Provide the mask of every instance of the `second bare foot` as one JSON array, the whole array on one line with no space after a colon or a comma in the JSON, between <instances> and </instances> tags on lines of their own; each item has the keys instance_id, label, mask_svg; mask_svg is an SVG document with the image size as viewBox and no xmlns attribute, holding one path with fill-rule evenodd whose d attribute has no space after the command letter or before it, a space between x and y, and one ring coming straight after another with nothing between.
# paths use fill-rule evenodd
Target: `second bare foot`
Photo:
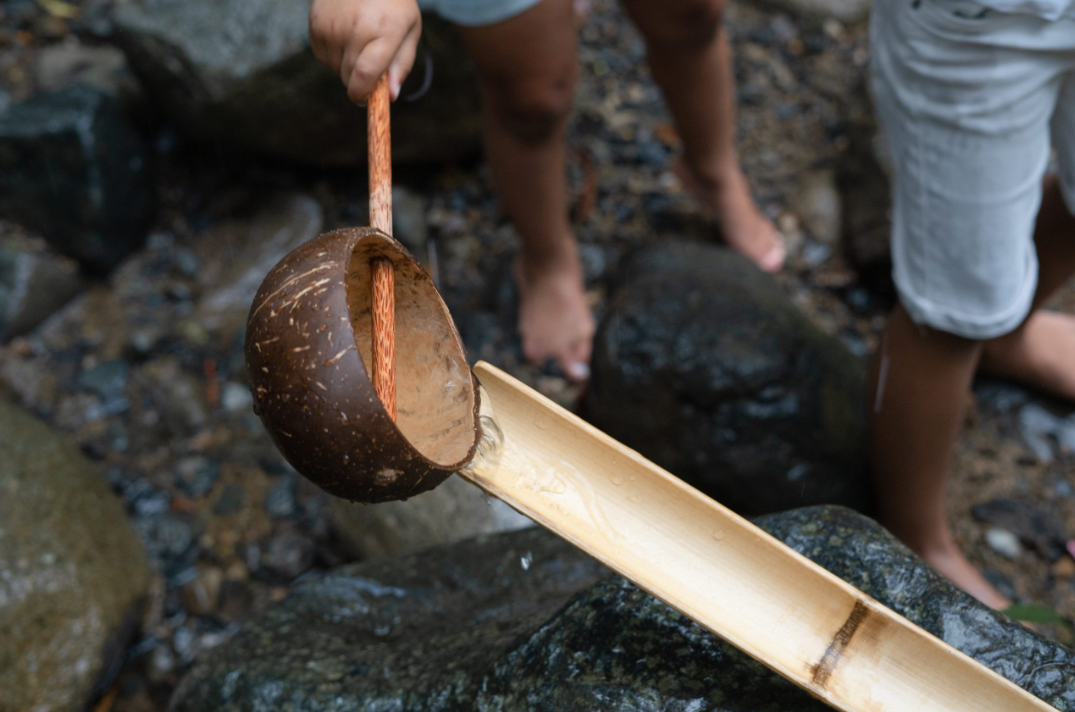
<instances>
[{"instance_id":1,"label":"second bare foot","mask_svg":"<svg viewBox=\"0 0 1075 712\"><path fill-rule=\"evenodd\" d=\"M954 545L922 553L922 557L932 568L984 604L996 610L1007 608L1012 603L996 590Z\"/></svg>"},{"instance_id":2,"label":"second bare foot","mask_svg":"<svg viewBox=\"0 0 1075 712\"><path fill-rule=\"evenodd\" d=\"M727 176L720 180L706 178L690 168L683 156L679 156L673 165L673 170L681 182L703 205L717 222L727 245L748 257L765 272L777 272L782 268L786 257L786 246L783 239L775 227L761 212L753 200L745 177L737 167L727 172Z\"/></svg>"},{"instance_id":3,"label":"second bare foot","mask_svg":"<svg viewBox=\"0 0 1075 712\"><path fill-rule=\"evenodd\" d=\"M542 259L527 258L525 254L518 257L514 267L520 296L519 325L524 355L532 363L540 364L551 358L555 360L568 378L574 381L585 381L589 375L589 364L595 327L593 318L585 296L582 272L577 253L572 242L571 248L562 255L547 256Z\"/></svg>"}]
</instances>

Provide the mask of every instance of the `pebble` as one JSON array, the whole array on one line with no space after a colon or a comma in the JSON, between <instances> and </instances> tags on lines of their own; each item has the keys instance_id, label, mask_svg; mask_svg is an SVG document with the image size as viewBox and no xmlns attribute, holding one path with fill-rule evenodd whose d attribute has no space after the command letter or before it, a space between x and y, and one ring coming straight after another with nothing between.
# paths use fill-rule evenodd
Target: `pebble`
<instances>
[{"instance_id":1,"label":"pebble","mask_svg":"<svg viewBox=\"0 0 1075 712\"><path fill-rule=\"evenodd\" d=\"M221 390L221 403L226 412L235 412L245 410L252 408L253 402L252 396L248 387L235 382L229 381L224 384Z\"/></svg>"},{"instance_id":2,"label":"pebble","mask_svg":"<svg viewBox=\"0 0 1075 712\"><path fill-rule=\"evenodd\" d=\"M200 616L207 615L215 611L219 598L224 576L221 570L215 567L206 567L195 577L181 586L181 591L187 611L193 615Z\"/></svg>"},{"instance_id":3,"label":"pebble","mask_svg":"<svg viewBox=\"0 0 1075 712\"><path fill-rule=\"evenodd\" d=\"M985 536L986 542L992 550L1001 555L1013 560L1019 557L1023 551L1021 545L1017 536L1011 532L1000 528L991 528L986 531Z\"/></svg>"}]
</instances>

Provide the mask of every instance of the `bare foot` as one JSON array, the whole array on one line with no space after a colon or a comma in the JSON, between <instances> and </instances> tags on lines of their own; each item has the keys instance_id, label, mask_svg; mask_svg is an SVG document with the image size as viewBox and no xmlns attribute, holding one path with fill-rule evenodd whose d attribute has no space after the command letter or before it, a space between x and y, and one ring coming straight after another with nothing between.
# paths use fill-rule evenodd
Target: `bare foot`
<instances>
[{"instance_id":1,"label":"bare foot","mask_svg":"<svg viewBox=\"0 0 1075 712\"><path fill-rule=\"evenodd\" d=\"M709 211L720 227L725 242L733 249L747 256L765 272L777 272L782 268L786 257L786 245L775 227L761 212L753 200L745 177L737 167L726 180L718 181L701 177L689 168L683 156L678 156L673 165L673 171L684 185Z\"/></svg>"},{"instance_id":2,"label":"bare foot","mask_svg":"<svg viewBox=\"0 0 1075 712\"><path fill-rule=\"evenodd\" d=\"M1006 336L985 343L979 369L982 373L1007 378L1058 397L1075 400L1075 316L1037 309L1020 329Z\"/></svg>"},{"instance_id":3,"label":"bare foot","mask_svg":"<svg viewBox=\"0 0 1075 712\"><path fill-rule=\"evenodd\" d=\"M996 590L954 545L934 551L922 553L922 557L932 568L984 604L996 610L1002 610L1012 603Z\"/></svg>"},{"instance_id":4,"label":"bare foot","mask_svg":"<svg viewBox=\"0 0 1075 712\"><path fill-rule=\"evenodd\" d=\"M567 377L575 382L588 379L594 324L593 318L585 296L582 271L573 242L568 254L534 262L520 254L515 265L515 273L520 295L519 325L524 354L528 361L540 364L551 358L555 359Z\"/></svg>"}]
</instances>

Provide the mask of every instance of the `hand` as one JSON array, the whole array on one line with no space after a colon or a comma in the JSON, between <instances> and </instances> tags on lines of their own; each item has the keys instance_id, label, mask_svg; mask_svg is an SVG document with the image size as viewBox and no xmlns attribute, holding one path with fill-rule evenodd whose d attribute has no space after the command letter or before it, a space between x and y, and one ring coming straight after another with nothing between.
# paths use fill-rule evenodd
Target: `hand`
<instances>
[{"instance_id":1,"label":"hand","mask_svg":"<svg viewBox=\"0 0 1075 712\"><path fill-rule=\"evenodd\" d=\"M390 95L393 100L398 97L401 85L413 66L416 48L421 31L421 15L415 0L312 0L309 18L311 46L316 59L337 72L347 89L349 98L358 104L365 101L382 75L387 71Z\"/></svg>"}]
</instances>

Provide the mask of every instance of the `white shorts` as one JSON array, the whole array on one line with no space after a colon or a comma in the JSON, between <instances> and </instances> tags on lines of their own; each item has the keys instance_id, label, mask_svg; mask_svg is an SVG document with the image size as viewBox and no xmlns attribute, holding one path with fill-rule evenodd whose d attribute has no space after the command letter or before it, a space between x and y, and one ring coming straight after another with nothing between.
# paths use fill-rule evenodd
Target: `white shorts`
<instances>
[{"instance_id":1,"label":"white shorts","mask_svg":"<svg viewBox=\"0 0 1075 712\"><path fill-rule=\"evenodd\" d=\"M539 4L540 0L418 0L418 4L421 9L431 11L446 20L455 24L470 27L486 26L507 20Z\"/></svg>"},{"instance_id":2,"label":"white shorts","mask_svg":"<svg viewBox=\"0 0 1075 712\"><path fill-rule=\"evenodd\" d=\"M970 0L875 0L871 22L872 68L875 99L893 159L893 245L894 279L903 305L916 322L971 339L990 339L1013 331L1028 315L1037 282L1038 263L1032 235L1042 196L1042 180L1054 149L1067 208L1075 214L1075 17L1050 21L1031 15L999 13Z\"/></svg>"}]
</instances>

